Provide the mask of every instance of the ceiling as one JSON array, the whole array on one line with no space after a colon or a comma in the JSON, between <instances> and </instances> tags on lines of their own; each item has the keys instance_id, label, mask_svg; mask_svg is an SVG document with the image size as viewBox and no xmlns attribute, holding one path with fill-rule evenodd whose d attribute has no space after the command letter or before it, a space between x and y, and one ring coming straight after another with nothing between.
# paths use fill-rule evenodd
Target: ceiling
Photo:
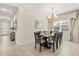
<instances>
[{"instance_id":1,"label":"ceiling","mask_svg":"<svg viewBox=\"0 0 79 59\"><path fill-rule=\"evenodd\" d=\"M5 18L9 17L7 18L11 17L10 18L14 17L15 12L16 14L17 8L17 7L9 5L4 4L0 4L0 18Z\"/></svg>"},{"instance_id":2,"label":"ceiling","mask_svg":"<svg viewBox=\"0 0 79 59\"><path fill-rule=\"evenodd\" d=\"M78 10L79 8L79 3L22 3L24 4L20 3L14 4L16 3L12 4L9 4L7 5L11 5L19 7L23 6L21 7L29 7L27 6L32 7L37 7L33 9L39 9L39 7L46 7L50 9L50 12L52 8L54 8L53 12L56 14L59 14L67 12L74 10Z\"/></svg>"},{"instance_id":3,"label":"ceiling","mask_svg":"<svg viewBox=\"0 0 79 59\"><path fill-rule=\"evenodd\" d=\"M78 10L79 9L79 4L78 3L6 3L6 4L0 4L0 8L2 8L2 7L6 8L7 10L11 10L14 13L16 9L16 7L20 8L19 7L22 7L27 10L27 9L30 10L29 12L32 11L34 14L35 12L39 12L42 13L42 12L45 12L46 13L47 12L51 13L52 12L52 8L54 8L53 12L54 12L54 14L61 14L66 12L68 12L73 10ZM3 12L0 10L0 13ZM48 11L46 11L47 9ZM9 14L9 11L8 11ZM5 14L5 13L2 13ZM3 6L1 7L1 6ZM41 12L40 12L41 11ZM7 13L6 14L7 14ZM11 14L10 15L11 15Z\"/></svg>"}]
</instances>

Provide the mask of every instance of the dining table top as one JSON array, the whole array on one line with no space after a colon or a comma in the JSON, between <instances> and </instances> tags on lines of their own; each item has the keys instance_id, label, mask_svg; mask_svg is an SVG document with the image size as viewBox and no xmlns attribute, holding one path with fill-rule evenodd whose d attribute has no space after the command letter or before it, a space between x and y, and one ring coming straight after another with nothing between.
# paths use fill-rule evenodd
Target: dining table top
<instances>
[{"instance_id":1,"label":"dining table top","mask_svg":"<svg viewBox=\"0 0 79 59\"><path fill-rule=\"evenodd\" d=\"M54 33L50 34L46 34L42 33L40 35L45 37L49 37L54 36Z\"/></svg>"}]
</instances>

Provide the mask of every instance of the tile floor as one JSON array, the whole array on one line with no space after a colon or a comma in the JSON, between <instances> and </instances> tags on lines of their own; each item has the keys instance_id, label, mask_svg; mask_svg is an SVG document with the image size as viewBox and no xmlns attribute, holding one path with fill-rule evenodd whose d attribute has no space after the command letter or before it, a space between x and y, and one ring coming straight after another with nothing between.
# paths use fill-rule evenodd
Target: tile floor
<instances>
[{"instance_id":1,"label":"tile floor","mask_svg":"<svg viewBox=\"0 0 79 59\"><path fill-rule=\"evenodd\" d=\"M39 48L38 50L39 46L38 45L36 51L34 47L34 42L32 42L28 44L22 45L18 45L14 42L10 42L9 40L9 42L2 46L0 45L1 46L0 49L0 56L78 56L79 54L79 43L77 43L69 41L64 41L62 45L60 45L62 46L58 48L60 49L57 49L55 53L52 52L52 49L46 49L42 48L42 52L39 52ZM6 40L5 39L5 41L6 41ZM5 43L5 42L4 41L4 43ZM6 46L6 44L7 44L7 45Z\"/></svg>"}]
</instances>

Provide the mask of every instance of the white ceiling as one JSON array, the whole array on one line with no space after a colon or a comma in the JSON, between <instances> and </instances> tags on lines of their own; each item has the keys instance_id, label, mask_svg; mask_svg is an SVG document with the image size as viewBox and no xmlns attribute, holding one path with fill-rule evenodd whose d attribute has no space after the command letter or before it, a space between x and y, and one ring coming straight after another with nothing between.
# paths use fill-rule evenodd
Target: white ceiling
<instances>
[{"instance_id":1,"label":"white ceiling","mask_svg":"<svg viewBox=\"0 0 79 59\"><path fill-rule=\"evenodd\" d=\"M13 17L16 12L17 8L17 7L4 4L0 4L0 17L1 19L3 15L3 18L9 17Z\"/></svg>"},{"instance_id":2,"label":"white ceiling","mask_svg":"<svg viewBox=\"0 0 79 59\"><path fill-rule=\"evenodd\" d=\"M13 12L15 8L13 7L22 7L27 10L28 8L29 12L36 13L37 12L42 13L43 12L48 14L52 12L52 8L54 8L53 12L55 13L53 14L59 14L67 12L74 10L78 10L79 8L79 4L77 3L9 3L5 4L2 5L5 5L7 9L11 9ZM0 3L0 8L2 6ZM7 7L7 5L8 5L8 6ZM11 8L11 6L12 6L12 7Z\"/></svg>"},{"instance_id":3,"label":"white ceiling","mask_svg":"<svg viewBox=\"0 0 79 59\"><path fill-rule=\"evenodd\" d=\"M20 3L16 3L18 4L9 4L7 5L11 5L19 7L22 7L20 6L25 7L37 7L33 9L37 9L35 10L39 9L41 7L46 7L50 9L51 12L52 9L50 8L54 8L54 13L57 14L68 12L74 10L78 10L79 8L79 3L25 3L27 4L23 3L24 4Z\"/></svg>"}]
</instances>

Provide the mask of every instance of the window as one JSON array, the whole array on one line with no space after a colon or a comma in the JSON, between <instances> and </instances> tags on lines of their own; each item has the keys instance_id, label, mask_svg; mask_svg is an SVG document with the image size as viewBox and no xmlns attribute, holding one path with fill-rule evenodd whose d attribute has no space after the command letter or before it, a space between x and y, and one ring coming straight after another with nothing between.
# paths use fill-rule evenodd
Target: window
<instances>
[{"instance_id":1,"label":"window","mask_svg":"<svg viewBox=\"0 0 79 59\"><path fill-rule=\"evenodd\" d=\"M61 31L68 31L70 29L68 28L69 26L67 22L63 22L62 24L61 22Z\"/></svg>"},{"instance_id":2,"label":"window","mask_svg":"<svg viewBox=\"0 0 79 59\"><path fill-rule=\"evenodd\" d=\"M10 31L10 22L6 20L2 20L2 22L0 19L0 35L2 36L9 35Z\"/></svg>"},{"instance_id":3,"label":"window","mask_svg":"<svg viewBox=\"0 0 79 59\"><path fill-rule=\"evenodd\" d=\"M54 26L54 30L61 31L69 31L69 21L67 20L62 20L64 21L60 21L54 22L53 28Z\"/></svg>"}]
</instances>

